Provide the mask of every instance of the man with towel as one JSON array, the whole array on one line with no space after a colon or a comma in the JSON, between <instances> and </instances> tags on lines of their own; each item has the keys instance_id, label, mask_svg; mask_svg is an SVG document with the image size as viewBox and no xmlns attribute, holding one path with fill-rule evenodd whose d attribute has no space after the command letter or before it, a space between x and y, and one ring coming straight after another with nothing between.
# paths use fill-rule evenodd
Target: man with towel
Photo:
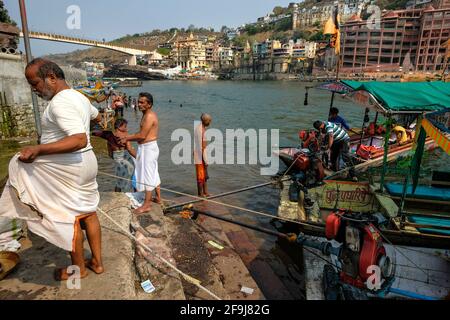
<instances>
[{"instance_id":1,"label":"man with towel","mask_svg":"<svg viewBox=\"0 0 450 320\"><path fill-rule=\"evenodd\" d=\"M150 211L152 199L152 191L155 190L156 195L155 202L161 205L160 186L160 179L158 169L158 164L159 150L157 142L158 137L159 125L157 114L152 110L153 104L153 97L150 93L144 92L139 94L138 105L139 110L143 113L142 119L140 125L140 132L133 135L125 136L120 138L119 142L124 145L128 142L133 141L138 141L138 148L136 158L135 172L136 182L136 188L138 192L145 191L145 197L144 204L135 210L135 214L142 214Z\"/></svg>"},{"instance_id":2,"label":"man with towel","mask_svg":"<svg viewBox=\"0 0 450 320\"><path fill-rule=\"evenodd\" d=\"M41 144L24 148L9 162L9 178L0 200L0 216L23 219L27 222L29 230L57 246L71 252L72 265L78 266L81 279L87 276L86 266L98 274L103 272L101 253L101 230L96 212L99 201L98 185L96 181L97 169L97 160L89 140L90 121L94 119L98 120L98 112L85 96L67 85L64 74L60 67L51 61L38 58L30 62L25 69L26 78L33 91L44 100L50 101L43 114ZM92 259L85 262L83 251L83 233L81 229L85 229L92 254ZM68 267L55 270L55 279L60 280L67 280L75 272L68 272Z\"/></svg>"}]
</instances>

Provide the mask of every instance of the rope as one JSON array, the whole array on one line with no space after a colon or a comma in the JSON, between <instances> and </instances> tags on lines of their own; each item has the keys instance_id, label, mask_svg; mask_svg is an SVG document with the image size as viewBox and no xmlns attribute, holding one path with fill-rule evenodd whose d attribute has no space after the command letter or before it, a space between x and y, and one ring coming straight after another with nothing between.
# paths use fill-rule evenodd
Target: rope
<instances>
[{"instance_id":1,"label":"rope","mask_svg":"<svg viewBox=\"0 0 450 320\"><path fill-rule=\"evenodd\" d=\"M127 230L119 224L110 216L106 212L99 208L98 207L98 211L104 215L127 235L144 248L171 268L178 273L187 281L198 287L199 289L203 290L207 293L213 297L218 300L223 300L199 283L200 281L186 274L180 270L175 266L165 259L156 253L144 243L141 242L133 235Z\"/></svg>"},{"instance_id":2,"label":"rope","mask_svg":"<svg viewBox=\"0 0 450 320\"><path fill-rule=\"evenodd\" d=\"M200 197L194 195L181 192L161 187L160 188L161 190L172 193L189 197L196 199L213 203L239 210L248 212L267 217L297 224L306 226L310 226L309 224L305 223L295 220L272 215L267 213L257 211L241 207L225 203L209 199ZM131 181L131 179L120 177L107 173L100 171L97 173L104 175L124 180ZM157 187L144 183L136 182L142 185L151 187L155 188Z\"/></svg>"}]
</instances>

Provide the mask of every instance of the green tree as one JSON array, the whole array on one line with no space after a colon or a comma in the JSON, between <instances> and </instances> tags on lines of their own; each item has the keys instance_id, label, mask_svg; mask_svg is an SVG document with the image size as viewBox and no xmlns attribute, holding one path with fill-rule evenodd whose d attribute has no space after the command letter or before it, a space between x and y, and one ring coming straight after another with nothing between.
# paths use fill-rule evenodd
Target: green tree
<instances>
[{"instance_id":1,"label":"green tree","mask_svg":"<svg viewBox=\"0 0 450 320\"><path fill-rule=\"evenodd\" d=\"M15 22L11 19L7 10L4 6L4 5L3 1L0 0L0 22L5 23L11 24L15 26L16 26L16 22Z\"/></svg>"},{"instance_id":2,"label":"green tree","mask_svg":"<svg viewBox=\"0 0 450 320\"><path fill-rule=\"evenodd\" d=\"M285 31L290 30L292 26L292 22L290 18L286 18L279 21L275 24L274 30L277 31Z\"/></svg>"},{"instance_id":3,"label":"green tree","mask_svg":"<svg viewBox=\"0 0 450 320\"><path fill-rule=\"evenodd\" d=\"M221 27L220 32L223 33L227 32L228 28L225 24L224 26Z\"/></svg>"},{"instance_id":4,"label":"green tree","mask_svg":"<svg viewBox=\"0 0 450 320\"><path fill-rule=\"evenodd\" d=\"M311 41L317 41L324 40L327 38L323 35L322 31L319 31L315 33L311 35L312 36L308 39Z\"/></svg>"},{"instance_id":5,"label":"green tree","mask_svg":"<svg viewBox=\"0 0 450 320\"><path fill-rule=\"evenodd\" d=\"M273 10L273 14L276 16L283 14L285 9L284 8L280 6L276 6Z\"/></svg>"},{"instance_id":6,"label":"green tree","mask_svg":"<svg viewBox=\"0 0 450 320\"><path fill-rule=\"evenodd\" d=\"M168 56L170 54L171 50L167 48L159 48L158 47L157 52L160 54L164 56Z\"/></svg>"}]
</instances>

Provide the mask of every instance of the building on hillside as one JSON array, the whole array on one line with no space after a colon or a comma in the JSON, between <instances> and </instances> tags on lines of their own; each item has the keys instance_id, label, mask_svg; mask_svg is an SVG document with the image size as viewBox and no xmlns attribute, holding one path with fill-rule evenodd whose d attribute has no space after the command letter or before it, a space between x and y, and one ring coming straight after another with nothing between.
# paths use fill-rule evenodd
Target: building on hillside
<instances>
[{"instance_id":1,"label":"building on hillside","mask_svg":"<svg viewBox=\"0 0 450 320\"><path fill-rule=\"evenodd\" d=\"M104 63L99 63L85 61L81 63L81 68L86 71L86 76L89 78L100 78L103 76L104 70L105 68Z\"/></svg>"},{"instance_id":2,"label":"building on hillside","mask_svg":"<svg viewBox=\"0 0 450 320\"><path fill-rule=\"evenodd\" d=\"M181 40L177 40L174 45L173 54L173 58L176 62L177 66L179 66L185 69L192 69L205 68L208 66L206 60L206 53L207 39L199 39L198 37L194 37L192 33L186 38Z\"/></svg>"},{"instance_id":3,"label":"building on hillside","mask_svg":"<svg viewBox=\"0 0 450 320\"><path fill-rule=\"evenodd\" d=\"M419 45L417 49L417 53L415 67L417 71L429 71L433 72L438 71L442 71L445 66L448 68L448 58L450 54L449 42L450 36L450 0L440 2L440 8L436 9L430 6L424 9L422 19L421 28L419 34Z\"/></svg>"},{"instance_id":4,"label":"building on hillside","mask_svg":"<svg viewBox=\"0 0 450 320\"><path fill-rule=\"evenodd\" d=\"M418 38L421 22L421 9L413 9L409 10L399 10L384 12L380 20L380 29L355 16L341 27L341 64L343 69L353 69L358 70L370 68L379 69L378 65L383 65L384 67L398 70L398 66L402 64L405 56L409 53L412 60L415 61Z\"/></svg>"},{"instance_id":5,"label":"building on hillside","mask_svg":"<svg viewBox=\"0 0 450 320\"><path fill-rule=\"evenodd\" d=\"M313 26L314 24L318 24L321 26L332 16L333 10L338 4L341 22L344 22L354 15L360 15L370 2L370 0L349 0L339 1L328 0L330 1L317 2L313 7L300 9L297 4L293 5L292 24L292 29L295 30Z\"/></svg>"},{"instance_id":6,"label":"building on hillside","mask_svg":"<svg viewBox=\"0 0 450 320\"><path fill-rule=\"evenodd\" d=\"M406 4L406 9L409 9L420 8L427 5L431 4L434 1L432 0L409 0Z\"/></svg>"},{"instance_id":7,"label":"building on hillside","mask_svg":"<svg viewBox=\"0 0 450 320\"><path fill-rule=\"evenodd\" d=\"M445 45L450 35L450 0L442 0L437 3L437 9L430 5L425 8L397 10L383 12L380 22L380 28L376 28L355 16L341 27L341 61L342 71L362 70L373 71L397 71L402 70L400 66L411 64L418 71L438 71L443 69L448 55L448 46Z\"/></svg>"},{"instance_id":8,"label":"building on hillside","mask_svg":"<svg viewBox=\"0 0 450 320\"><path fill-rule=\"evenodd\" d=\"M219 47L218 52L219 53L220 69L224 69L231 68L233 65L234 52L233 51L230 47Z\"/></svg>"}]
</instances>

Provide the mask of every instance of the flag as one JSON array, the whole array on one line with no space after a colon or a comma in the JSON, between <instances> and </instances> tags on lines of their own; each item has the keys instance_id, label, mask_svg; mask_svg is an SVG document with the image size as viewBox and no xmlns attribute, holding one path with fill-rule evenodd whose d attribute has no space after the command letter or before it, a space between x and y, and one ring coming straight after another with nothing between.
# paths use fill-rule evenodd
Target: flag
<instances>
[{"instance_id":1,"label":"flag","mask_svg":"<svg viewBox=\"0 0 450 320\"><path fill-rule=\"evenodd\" d=\"M337 5L333 10L332 16L329 18L325 24L324 30L323 34L328 34L332 35L330 42L330 47L335 48L335 52L338 56L340 52L340 18L338 10L338 9Z\"/></svg>"}]
</instances>

